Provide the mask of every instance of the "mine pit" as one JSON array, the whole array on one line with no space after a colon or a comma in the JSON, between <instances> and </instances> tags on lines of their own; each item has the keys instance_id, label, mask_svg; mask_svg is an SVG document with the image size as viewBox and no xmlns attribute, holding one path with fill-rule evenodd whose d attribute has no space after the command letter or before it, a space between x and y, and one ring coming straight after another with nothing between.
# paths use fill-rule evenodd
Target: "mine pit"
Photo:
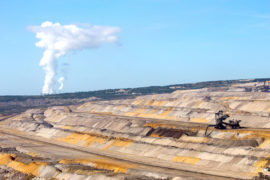
<instances>
[{"instance_id":1,"label":"mine pit","mask_svg":"<svg viewBox=\"0 0 270 180\"><path fill-rule=\"evenodd\" d=\"M170 94L139 96L133 99L125 99L105 101L91 101L83 104L70 106L56 106L43 109L32 109L13 116L1 117L0 126L0 174L8 178L16 177L21 178L73 179L162 179L175 180L180 178L185 179L250 179L267 178L270 174L270 118L264 114L269 114L270 104L270 94L253 92L234 92L223 89L219 91L198 89L194 90L176 91ZM221 109L225 114L216 115ZM224 117L228 113L231 118Z\"/></svg>"}]
</instances>

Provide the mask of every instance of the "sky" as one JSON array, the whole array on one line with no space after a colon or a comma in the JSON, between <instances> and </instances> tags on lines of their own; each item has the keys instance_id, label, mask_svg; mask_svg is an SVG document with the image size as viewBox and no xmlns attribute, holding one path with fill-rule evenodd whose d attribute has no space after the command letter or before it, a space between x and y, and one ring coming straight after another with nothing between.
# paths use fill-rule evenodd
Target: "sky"
<instances>
[{"instance_id":1,"label":"sky","mask_svg":"<svg viewBox=\"0 0 270 180\"><path fill-rule=\"evenodd\" d=\"M32 26L40 26L43 22L48 21L65 25L73 24L79 26L86 26L93 25L117 27L121 30L117 33L118 43L104 43L98 47L73 51L65 54L57 59L57 78L65 73L65 83L61 92L72 92L119 88L126 88L187 83L216 80L263 78L270 77L270 0L129 0L45 0L1 0L0 5L0 95L41 95L44 81L45 73L39 63L43 55L44 49L38 47L34 44L39 41L34 32L28 28Z\"/></svg>"}]
</instances>

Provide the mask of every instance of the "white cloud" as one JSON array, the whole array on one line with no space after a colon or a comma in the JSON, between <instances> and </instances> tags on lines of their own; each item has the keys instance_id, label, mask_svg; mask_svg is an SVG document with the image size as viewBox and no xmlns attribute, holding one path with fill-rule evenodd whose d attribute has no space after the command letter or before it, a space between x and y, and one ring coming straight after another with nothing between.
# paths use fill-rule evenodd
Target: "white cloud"
<instances>
[{"instance_id":1,"label":"white cloud","mask_svg":"<svg viewBox=\"0 0 270 180\"><path fill-rule=\"evenodd\" d=\"M102 26L96 26L98 25L84 27L80 27L76 25L62 25L59 23L53 23L49 21L45 21L39 26L33 26L29 27L30 30L36 33L36 38L41 39L35 45L38 47L45 49L43 56L40 61L40 66L42 66L46 74L42 91L43 94L51 94L55 92L53 86L54 82L54 78L56 74L56 61L60 56L64 55L69 52L84 49L98 48L102 43L115 43L118 41L118 37L116 34L120 31L120 27ZM61 83L60 87L63 87L64 78Z\"/></svg>"}]
</instances>

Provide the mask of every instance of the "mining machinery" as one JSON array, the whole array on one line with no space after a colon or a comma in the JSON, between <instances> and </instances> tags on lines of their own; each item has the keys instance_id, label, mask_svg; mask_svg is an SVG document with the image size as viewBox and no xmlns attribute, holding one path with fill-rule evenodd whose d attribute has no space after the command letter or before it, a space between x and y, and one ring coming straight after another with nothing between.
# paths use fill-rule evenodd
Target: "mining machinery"
<instances>
[{"instance_id":1,"label":"mining machinery","mask_svg":"<svg viewBox=\"0 0 270 180\"><path fill-rule=\"evenodd\" d=\"M225 122L226 119L230 117L228 114L223 114L225 113L221 110L220 110L216 113L215 114L215 118L216 124L214 125L208 125L205 132L205 136L209 136L212 132L211 131L208 135L207 132L208 128L211 127L215 127L217 129L228 129L226 128L235 129L239 129L241 128L240 124L241 120L229 120L229 122Z\"/></svg>"},{"instance_id":2,"label":"mining machinery","mask_svg":"<svg viewBox=\"0 0 270 180\"><path fill-rule=\"evenodd\" d=\"M256 86L256 84L254 90L256 92L270 92L270 81L266 80L267 81L264 81L263 85Z\"/></svg>"},{"instance_id":3,"label":"mining machinery","mask_svg":"<svg viewBox=\"0 0 270 180\"><path fill-rule=\"evenodd\" d=\"M215 114L215 119L216 123L214 127L217 129L227 129L227 127L230 127L232 129L237 129L241 128L240 124L241 120L229 120L229 122L224 122L226 119L230 117L228 114L224 114L222 110L221 110L216 113Z\"/></svg>"}]
</instances>

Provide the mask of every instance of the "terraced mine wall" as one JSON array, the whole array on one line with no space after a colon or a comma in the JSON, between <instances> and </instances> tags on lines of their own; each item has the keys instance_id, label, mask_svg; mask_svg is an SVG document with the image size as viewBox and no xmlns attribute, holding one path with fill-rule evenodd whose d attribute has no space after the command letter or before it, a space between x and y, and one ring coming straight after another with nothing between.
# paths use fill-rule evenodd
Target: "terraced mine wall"
<instances>
[{"instance_id":1,"label":"terraced mine wall","mask_svg":"<svg viewBox=\"0 0 270 180\"><path fill-rule=\"evenodd\" d=\"M248 92L224 91L214 92L207 89L183 90L167 94L140 96L136 98L106 101L92 101L76 106L57 106L44 109L32 109L1 122L1 146L3 150L0 155L0 163L2 167L25 176L62 179L106 179L189 179L252 179L259 176L267 178L269 174L270 140L270 94L259 92ZM229 114L231 119L240 119L243 129L230 129L220 130L210 127L206 130L207 125L216 123L214 113L221 110ZM13 148L13 151L8 151L7 148ZM21 138L27 139L24 143Z\"/></svg>"},{"instance_id":2,"label":"terraced mine wall","mask_svg":"<svg viewBox=\"0 0 270 180\"><path fill-rule=\"evenodd\" d=\"M0 96L0 121L1 119L1 115L5 115L19 113L23 112L28 109L33 108L46 108L51 106L68 105L76 105L80 104L84 102L98 100L106 100L121 99L134 98L138 96L153 94L170 93L174 92L176 90L185 90L207 88L212 88L211 91L222 90L230 90L232 89L240 91L255 91L270 90L270 87L265 88L263 83L270 80L269 78L262 78L258 79L249 79L235 80L213 81L201 82L195 83L179 84L164 86L154 86L134 88L118 89L112 89L92 91L85 92L65 93L48 95L32 96Z\"/></svg>"}]
</instances>

